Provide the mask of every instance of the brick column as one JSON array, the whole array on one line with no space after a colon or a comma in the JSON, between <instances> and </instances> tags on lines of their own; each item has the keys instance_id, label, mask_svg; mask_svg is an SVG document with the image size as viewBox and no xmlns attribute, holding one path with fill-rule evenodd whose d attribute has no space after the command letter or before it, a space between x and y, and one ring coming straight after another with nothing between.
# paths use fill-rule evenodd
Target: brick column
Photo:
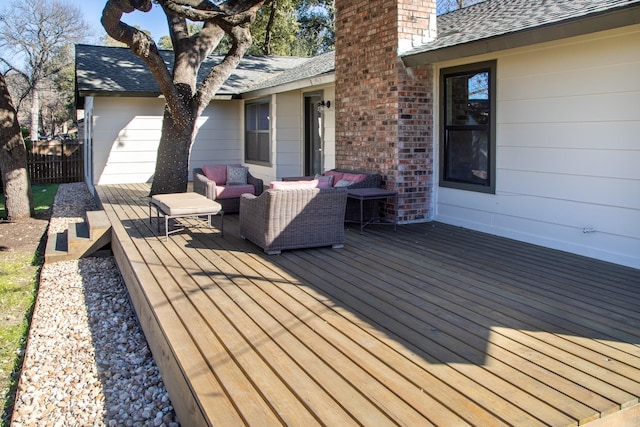
<instances>
[{"instance_id":1,"label":"brick column","mask_svg":"<svg viewBox=\"0 0 640 427\"><path fill-rule=\"evenodd\" d=\"M365 2L346 0L336 0L336 166L382 173L385 188L399 192L398 221L407 223L426 220L429 216L432 181L433 153L433 108L432 73L429 67L406 69L398 56L398 52L412 43L424 40L429 33L429 23L434 23L435 1L401 0L373 0Z\"/></svg>"}]
</instances>

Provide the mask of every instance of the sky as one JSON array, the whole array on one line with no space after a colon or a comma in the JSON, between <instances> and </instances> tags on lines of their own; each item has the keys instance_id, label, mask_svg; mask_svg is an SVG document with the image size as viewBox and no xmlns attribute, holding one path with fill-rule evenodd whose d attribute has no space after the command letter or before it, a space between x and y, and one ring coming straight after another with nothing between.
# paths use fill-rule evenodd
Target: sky
<instances>
[{"instance_id":1,"label":"sky","mask_svg":"<svg viewBox=\"0 0 640 427\"><path fill-rule=\"evenodd\" d=\"M164 35L168 35L168 29L165 15L159 5L154 4L150 12L145 13L137 11L123 15L123 21L132 26L137 25L142 29L150 31L151 35L156 42ZM87 43L92 44L99 44L101 39L106 33L100 22L102 11L107 0L69 0L66 2L79 8L84 16L91 30Z\"/></svg>"}]
</instances>

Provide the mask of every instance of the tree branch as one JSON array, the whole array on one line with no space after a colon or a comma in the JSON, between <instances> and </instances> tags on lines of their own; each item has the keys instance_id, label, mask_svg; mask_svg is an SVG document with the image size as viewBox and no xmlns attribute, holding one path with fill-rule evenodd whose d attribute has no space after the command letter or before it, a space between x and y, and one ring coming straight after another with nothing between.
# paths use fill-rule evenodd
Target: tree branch
<instances>
[{"instance_id":1,"label":"tree branch","mask_svg":"<svg viewBox=\"0 0 640 427\"><path fill-rule=\"evenodd\" d=\"M224 31L219 26L206 23L200 31L190 36L187 23L185 18L172 13L162 5L168 20L170 36L172 41L174 56L173 83L178 87L184 98L186 96L189 104L196 92L197 82L197 72L202 63L218 44L224 35Z\"/></svg>"},{"instance_id":2,"label":"tree branch","mask_svg":"<svg viewBox=\"0 0 640 427\"><path fill-rule=\"evenodd\" d=\"M274 23L275 23L276 11L276 6L274 2L270 0L268 2L271 10L270 11L269 18L266 25L265 30L265 38L263 46L263 51L265 55L270 56L271 54L271 41Z\"/></svg>"},{"instance_id":3,"label":"tree branch","mask_svg":"<svg viewBox=\"0 0 640 427\"><path fill-rule=\"evenodd\" d=\"M180 94L172 82L171 75L164 62L153 39L143 32L122 22L121 18L123 13L135 10L148 11L151 6L151 0L108 0L103 11L101 22L108 34L115 39L129 46L133 53L143 59L156 79L169 109L176 120L187 119L189 115L184 103L180 102Z\"/></svg>"},{"instance_id":4,"label":"tree branch","mask_svg":"<svg viewBox=\"0 0 640 427\"><path fill-rule=\"evenodd\" d=\"M251 34L249 28L245 26L235 26L225 29L232 38L233 42L231 48L221 63L214 67L203 82L194 100L199 116L215 95L233 69L237 67L241 60L245 52L250 46L252 42Z\"/></svg>"},{"instance_id":5,"label":"tree branch","mask_svg":"<svg viewBox=\"0 0 640 427\"><path fill-rule=\"evenodd\" d=\"M174 49L176 55L187 52L191 53L195 52L197 58L191 58L196 62L198 67L215 48L224 35L224 31L219 26L206 23L198 33L190 35L186 21L186 18L173 14L162 2L161 5L165 11L169 25L170 35ZM176 64L178 64L178 57L176 57ZM174 79L178 73L174 72Z\"/></svg>"},{"instance_id":6,"label":"tree branch","mask_svg":"<svg viewBox=\"0 0 640 427\"><path fill-rule=\"evenodd\" d=\"M195 22L202 22L223 23L229 25L240 25L248 22L252 17L251 15L265 0L229 0L217 5L208 0L159 0L158 2L167 10L174 14L185 18Z\"/></svg>"},{"instance_id":7,"label":"tree branch","mask_svg":"<svg viewBox=\"0 0 640 427\"><path fill-rule=\"evenodd\" d=\"M226 14L219 7L208 1L188 1L167 0L159 2L165 10L182 17L197 22L201 22L210 21L220 16L224 16Z\"/></svg>"},{"instance_id":8,"label":"tree branch","mask_svg":"<svg viewBox=\"0 0 640 427\"><path fill-rule=\"evenodd\" d=\"M251 36L248 28L243 28L255 18L255 13L265 0L229 0L218 5L206 0L157 0L167 15L175 54L174 82L183 86L188 83L195 90L196 76L188 71L193 70L197 71L200 65L219 43L225 33L229 34L233 41L232 47L222 62L214 67L192 99L190 104L197 109L199 115L208 104L231 72L236 68L245 52L251 44ZM184 19L205 23L199 34L187 37L183 29Z\"/></svg>"}]
</instances>

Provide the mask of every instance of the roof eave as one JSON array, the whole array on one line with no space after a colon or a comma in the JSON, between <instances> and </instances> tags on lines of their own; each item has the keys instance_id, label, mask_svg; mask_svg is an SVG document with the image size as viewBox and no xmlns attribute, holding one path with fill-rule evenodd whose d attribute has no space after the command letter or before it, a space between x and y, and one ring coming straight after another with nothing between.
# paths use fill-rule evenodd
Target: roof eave
<instances>
[{"instance_id":1,"label":"roof eave","mask_svg":"<svg viewBox=\"0 0 640 427\"><path fill-rule=\"evenodd\" d=\"M165 98L160 92L142 92L120 91L89 90L81 90L77 92L77 98L83 98L91 96L110 97L123 97L146 98ZM224 100L239 99L241 96L237 93L229 93L225 92L216 94L212 100Z\"/></svg>"},{"instance_id":2,"label":"roof eave","mask_svg":"<svg viewBox=\"0 0 640 427\"><path fill-rule=\"evenodd\" d=\"M484 54L578 36L636 24L640 23L640 7L634 6L619 9L601 14L567 20L531 29L527 29L515 32L434 50L407 54L402 57L405 66L409 67L429 64Z\"/></svg>"},{"instance_id":3,"label":"roof eave","mask_svg":"<svg viewBox=\"0 0 640 427\"><path fill-rule=\"evenodd\" d=\"M274 94L279 93L303 89L326 84L335 83L335 73L333 70L332 72L283 84L256 90L250 90L242 93L242 98L247 99L262 97Z\"/></svg>"},{"instance_id":4,"label":"roof eave","mask_svg":"<svg viewBox=\"0 0 640 427\"><path fill-rule=\"evenodd\" d=\"M92 90L79 90L77 94L81 97L95 96L110 97L139 97L158 98L162 96L160 92L132 92L128 91L98 90L94 89Z\"/></svg>"}]
</instances>

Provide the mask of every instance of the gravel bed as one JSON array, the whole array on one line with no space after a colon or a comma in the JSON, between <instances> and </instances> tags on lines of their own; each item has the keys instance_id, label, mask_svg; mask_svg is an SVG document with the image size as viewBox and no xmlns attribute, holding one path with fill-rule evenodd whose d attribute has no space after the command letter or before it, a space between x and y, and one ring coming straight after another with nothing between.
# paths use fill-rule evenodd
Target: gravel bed
<instances>
[{"instance_id":1,"label":"gravel bed","mask_svg":"<svg viewBox=\"0 0 640 427\"><path fill-rule=\"evenodd\" d=\"M161 378L129 301L127 292L113 257L105 257L47 264L42 269L39 289L13 414L12 426L179 426L176 416ZM49 233L62 232L71 223L84 221L84 211L96 208L92 197L84 184L61 184L54 203Z\"/></svg>"}]
</instances>

